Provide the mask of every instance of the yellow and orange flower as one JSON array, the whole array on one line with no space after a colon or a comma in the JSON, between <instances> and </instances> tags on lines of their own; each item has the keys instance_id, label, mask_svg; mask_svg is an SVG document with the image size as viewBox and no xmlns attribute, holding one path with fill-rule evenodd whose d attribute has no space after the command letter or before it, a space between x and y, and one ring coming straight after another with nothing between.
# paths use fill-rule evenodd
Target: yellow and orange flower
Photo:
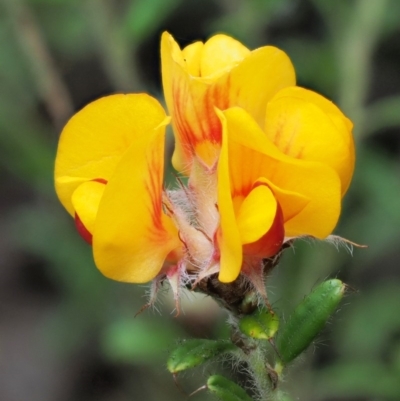
<instances>
[{"instance_id":1,"label":"yellow and orange flower","mask_svg":"<svg viewBox=\"0 0 400 401\"><path fill-rule=\"evenodd\" d=\"M176 291L181 283L198 281L215 273L223 283L233 282L241 274L246 275L256 286L262 272L262 260L278 253L284 241L294 237L307 235L322 239L331 234L339 218L342 198L350 185L355 160L351 123L334 104L316 93L296 86L294 69L287 55L275 47L267 46L251 51L235 40L225 35L216 35L204 43L196 42L181 50L170 34L164 32L161 43L162 77L169 118L158 101L145 94L112 95L93 102L73 116L62 132L57 155L55 174L56 190L62 204L75 219L79 231L88 242L92 243L95 262L104 275L116 280L139 283L167 277ZM178 180L176 188L166 190L163 185L165 128L171 121L175 136L174 167L181 174L188 177L187 186Z\"/></svg>"}]
</instances>

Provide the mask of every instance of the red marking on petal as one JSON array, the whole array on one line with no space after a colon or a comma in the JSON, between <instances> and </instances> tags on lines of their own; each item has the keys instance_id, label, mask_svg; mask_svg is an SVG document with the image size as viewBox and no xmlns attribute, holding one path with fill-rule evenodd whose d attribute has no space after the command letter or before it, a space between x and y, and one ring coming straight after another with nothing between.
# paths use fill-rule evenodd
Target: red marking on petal
<instances>
[{"instance_id":1,"label":"red marking on petal","mask_svg":"<svg viewBox=\"0 0 400 401\"><path fill-rule=\"evenodd\" d=\"M78 232L85 241L90 245L92 245L92 235L87 229L79 217L77 213L75 213L75 224Z\"/></svg>"},{"instance_id":2,"label":"red marking on petal","mask_svg":"<svg viewBox=\"0 0 400 401\"><path fill-rule=\"evenodd\" d=\"M184 112L185 102L187 101L182 95L183 90L180 90L179 86L175 85L173 87L174 110L173 108L173 120L177 130L179 132L181 145L185 153L193 154L194 150L193 142L194 134L185 116Z\"/></svg>"},{"instance_id":3,"label":"red marking on petal","mask_svg":"<svg viewBox=\"0 0 400 401\"><path fill-rule=\"evenodd\" d=\"M182 88L176 84L172 88L174 101L173 118L174 124L176 129L179 133L179 139L183 149L187 156L193 155L196 145L204 141L208 141L214 144L221 144L221 123L215 112L215 107L224 108L226 101L221 101L222 106L215 102L215 97L224 97L218 93L220 89L211 87L197 98L192 99L191 88Z\"/></svg>"},{"instance_id":4,"label":"red marking on petal","mask_svg":"<svg viewBox=\"0 0 400 401\"><path fill-rule=\"evenodd\" d=\"M163 209L162 196L162 186L161 182L163 175L163 166L158 163L155 157L149 157L149 171L152 172L148 175L150 179L146 182L146 190L150 193L151 201L151 205L149 205L149 212L152 218L153 224L152 230L154 231L155 237L158 237L160 232L164 232L164 228L162 220Z\"/></svg>"},{"instance_id":5,"label":"red marking on petal","mask_svg":"<svg viewBox=\"0 0 400 401\"><path fill-rule=\"evenodd\" d=\"M101 183L106 185L108 182L106 179L100 178L97 178L90 180L93 181Z\"/></svg>"},{"instance_id":6,"label":"red marking on petal","mask_svg":"<svg viewBox=\"0 0 400 401\"><path fill-rule=\"evenodd\" d=\"M211 259L214 262L219 262L221 257L221 253L218 244L218 238L217 240L218 234L218 230L215 231L213 242L214 248L213 253Z\"/></svg>"}]
</instances>

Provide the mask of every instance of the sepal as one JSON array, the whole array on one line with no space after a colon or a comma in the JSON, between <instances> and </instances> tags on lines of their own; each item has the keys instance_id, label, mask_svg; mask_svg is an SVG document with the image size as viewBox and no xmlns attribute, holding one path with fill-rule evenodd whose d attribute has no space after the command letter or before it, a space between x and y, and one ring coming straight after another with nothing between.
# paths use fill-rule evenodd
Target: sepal
<instances>
[{"instance_id":1,"label":"sepal","mask_svg":"<svg viewBox=\"0 0 400 401\"><path fill-rule=\"evenodd\" d=\"M244 316L239 322L239 328L241 332L249 337L262 340L271 340L275 335L279 327L279 317L271 310L267 308L263 307L263 308L256 310L253 314Z\"/></svg>"}]
</instances>

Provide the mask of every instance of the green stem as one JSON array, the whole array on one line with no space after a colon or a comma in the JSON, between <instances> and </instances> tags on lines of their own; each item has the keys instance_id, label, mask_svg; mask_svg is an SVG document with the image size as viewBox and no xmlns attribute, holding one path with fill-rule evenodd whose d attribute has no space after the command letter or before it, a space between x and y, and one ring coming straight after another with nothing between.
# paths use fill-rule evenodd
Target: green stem
<instances>
[{"instance_id":1,"label":"green stem","mask_svg":"<svg viewBox=\"0 0 400 401\"><path fill-rule=\"evenodd\" d=\"M273 387L271 379L269 375L268 366L266 363L266 357L264 353L260 347L258 347L251 351L247 357L246 361L248 365L251 372L254 383L260 396L260 401L272 400L273 392Z\"/></svg>"}]
</instances>

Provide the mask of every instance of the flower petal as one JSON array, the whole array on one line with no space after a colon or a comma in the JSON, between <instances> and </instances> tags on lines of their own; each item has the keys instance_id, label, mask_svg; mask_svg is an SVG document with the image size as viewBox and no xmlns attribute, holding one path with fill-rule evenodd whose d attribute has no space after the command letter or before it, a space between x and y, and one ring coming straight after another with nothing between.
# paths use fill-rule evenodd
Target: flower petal
<instances>
[{"instance_id":1,"label":"flower petal","mask_svg":"<svg viewBox=\"0 0 400 401\"><path fill-rule=\"evenodd\" d=\"M226 283L234 281L239 275L242 263L242 245L239 231L236 220L231 194L229 171L228 139L226 129L226 123L225 118L221 112L217 112L220 116L223 127L223 141L218 163L218 205L220 216L220 227L217 234L217 239L220 250L220 265L219 280Z\"/></svg>"},{"instance_id":2,"label":"flower petal","mask_svg":"<svg viewBox=\"0 0 400 401\"><path fill-rule=\"evenodd\" d=\"M213 110L213 101L207 93L211 81L193 77L189 73L179 46L168 33L163 33L161 44L162 74L164 93L167 106L172 119L174 129L176 146L173 158L173 165L179 171L184 171L190 166L193 156L199 151L198 155L206 165L211 166L216 162L216 156L207 152L215 145L219 145L221 138L220 123Z\"/></svg>"},{"instance_id":3,"label":"flower petal","mask_svg":"<svg viewBox=\"0 0 400 401\"><path fill-rule=\"evenodd\" d=\"M91 233L93 233L97 213L102 196L106 187L104 183L96 181L86 181L77 187L72 196L72 202L75 212L78 216L85 228Z\"/></svg>"},{"instance_id":4,"label":"flower petal","mask_svg":"<svg viewBox=\"0 0 400 401\"><path fill-rule=\"evenodd\" d=\"M276 215L277 207L277 202L271 190L265 185L257 185L243 201L236 216L242 244L246 244L254 242L261 238L271 227Z\"/></svg>"},{"instance_id":5,"label":"flower petal","mask_svg":"<svg viewBox=\"0 0 400 401\"><path fill-rule=\"evenodd\" d=\"M144 133L140 139L130 146L121 159L107 185L98 210L93 237L93 248L96 265L104 275L115 280L140 283L150 281L159 273L168 254L180 245L177 232L170 218L163 213L162 206L162 193L164 161L164 140L165 122L155 130Z\"/></svg>"},{"instance_id":6,"label":"flower petal","mask_svg":"<svg viewBox=\"0 0 400 401\"><path fill-rule=\"evenodd\" d=\"M243 246L244 259L246 260L250 256L251 258L262 259L268 258L277 254L281 250L282 244L284 240L285 234L283 217L281 207L277 204L276 213L270 227L266 233L260 238L256 241ZM244 262L243 271L248 273L248 268Z\"/></svg>"},{"instance_id":7,"label":"flower petal","mask_svg":"<svg viewBox=\"0 0 400 401\"><path fill-rule=\"evenodd\" d=\"M283 216L283 221L285 222L289 220L301 212L307 205L310 201L310 199L299 193L280 188L269 180L264 177L257 178L256 184L266 184L270 188L274 195L279 201L282 210Z\"/></svg>"},{"instance_id":8,"label":"flower petal","mask_svg":"<svg viewBox=\"0 0 400 401\"><path fill-rule=\"evenodd\" d=\"M199 45L189 51L195 54L188 65L185 61L185 49L183 53L170 34L164 33L162 37L161 50L163 86L166 102L173 121L176 143L173 163L176 170L183 171L191 164L194 153L211 168L216 161L218 152L211 150L215 147L218 151L221 140L221 124L215 113L214 106L222 110L238 105L249 111L261 126L264 124L266 103L281 89L295 84L295 76L293 66L285 53L273 47L264 47L249 53L247 49L238 42L223 35L217 35L204 44L200 64L200 75L205 72L215 74L201 77L190 75L193 71L197 73L199 53ZM215 55L220 51L217 62L206 55ZM222 56L230 53L229 57Z\"/></svg>"},{"instance_id":9,"label":"flower petal","mask_svg":"<svg viewBox=\"0 0 400 401\"><path fill-rule=\"evenodd\" d=\"M189 74L193 76L200 76L200 65L202 56L202 52L204 44L199 41L191 44L182 49L182 55L183 59L186 63L186 67Z\"/></svg>"},{"instance_id":10,"label":"flower petal","mask_svg":"<svg viewBox=\"0 0 400 401\"><path fill-rule=\"evenodd\" d=\"M223 110L234 106L238 106L249 112L259 125L263 128L265 119L265 111L267 103L277 92L286 87L295 85L296 80L294 68L289 58L284 52L277 48L272 46L265 46L252 51L247 57L229 72L218 79L213 86L212 92L215 100L215 106Z\"/></svg>"},{"instance_id":11,"label":"flower petal","mask_svg":"<svg viewBox=\"0 0 400 401\"><path fill-rule=\"evenodd\" d=\"M71 200L72 193L83 182L98 178L109 179L113 173L116 166L130 145L145 133L159 125L165 119L165 113L161 106L156 99L144 94L133 94L125 95L119 94L105 97L91 103L73 116L62 131L58 148L55 170L55 178L56 190L61 202L71 215L74 215L74 210Z\"/></svg>"},{"instance_id":12,"label":"flower petal","mask_svg":"<svg viewBox=\"0 0 400 401\"><path fill-rule=\"evenodd\" d=\"M205 42L202 52L200 73L202 77L211 76L215 76L229 70L250 54L250 51L238 41L228 36L221 34L212 36L208 41Z\"/></svg>"},{"instance_id":13,"label":"flower petal","mask_svg":"<svg viewBox=\"0 0 400 401\"><path fill-rule=\"evenodd\" d=\"M299 194L298 200L301 204L296 206L300 212L285 222L285 231L287 236L292 236L308 234L320 238L324 238L331 233L335 226L340 215L341 186L339 178L335 171L327 165L317 162L311 162L292 158L284 154L269 140L249 114L240 108L231 108L222 113L226 119L228 138L230 167L231 189L232 193L244 194L249 193L254 182L263 177L284 191ZM279 191L274 194L280 203ZM283 201L281 206L285 206Z\"/></svg>"},{"instance_id":14,"label":"flower petal","mask_svg":"<svg viewBox=\"0 0 400 401\"><path fill-rule=\"evenodd\" d=\"M342 195L346 192L349 186L354 169L355 157L353 138L351 132L352 124L333 103L314 92L298 87L291 87L281 91L268 103L265 124L265 130L268 136L282 152L292 157L304 160L315 161L327 164L337 172L342 182Z\"/></svg>"}]
</instances>

